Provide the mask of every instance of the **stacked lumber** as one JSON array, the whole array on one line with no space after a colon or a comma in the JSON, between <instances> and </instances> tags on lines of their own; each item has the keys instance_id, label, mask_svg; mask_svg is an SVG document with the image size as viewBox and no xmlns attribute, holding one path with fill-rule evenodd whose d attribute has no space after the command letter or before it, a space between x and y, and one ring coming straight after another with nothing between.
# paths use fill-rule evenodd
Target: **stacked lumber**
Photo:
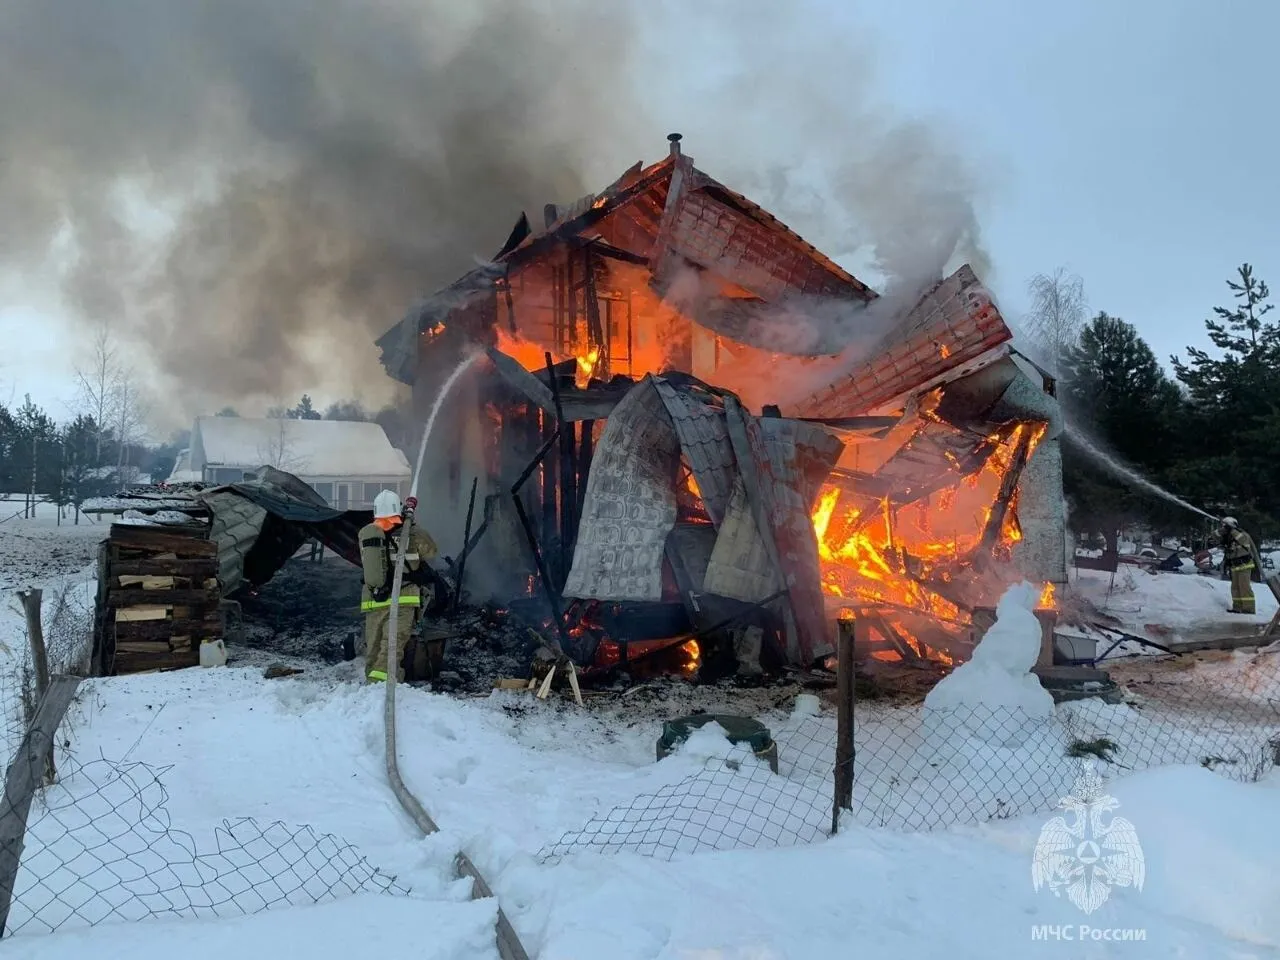
<instances>
[{"instance_id":1,"label":"stacked lumber","mask_svg":"<svg viewBox=\"0 0 1280 960\"><path fill-rule=\"evenodd\" d=\"M203 529L162 528L115 524L100 549L97 613L95 620L95 662L101 675L115 675L198 666L200 641L222 636L221 593L217 576L217 546Z\"/></svg>"}]
</instances>

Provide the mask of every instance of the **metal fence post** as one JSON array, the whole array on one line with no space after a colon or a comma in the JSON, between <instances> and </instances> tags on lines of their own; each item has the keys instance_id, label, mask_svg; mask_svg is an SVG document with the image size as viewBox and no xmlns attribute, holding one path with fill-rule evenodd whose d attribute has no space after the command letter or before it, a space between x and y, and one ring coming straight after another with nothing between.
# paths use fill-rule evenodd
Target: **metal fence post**
<instances>
[{"instance_id":1,"label":"metal fence post","mask_svg":"<svg viewBox=\"0 0 1280 960\"><path fill-rule=\"evenodd\" d=\"M836 761L834 775L834 797L832 815L832 835L838 832L840 811L852 809L855 749L854 740L854 647L855 619L843 619L837 620L837 728Z\"/></svg>"}]
</instances>

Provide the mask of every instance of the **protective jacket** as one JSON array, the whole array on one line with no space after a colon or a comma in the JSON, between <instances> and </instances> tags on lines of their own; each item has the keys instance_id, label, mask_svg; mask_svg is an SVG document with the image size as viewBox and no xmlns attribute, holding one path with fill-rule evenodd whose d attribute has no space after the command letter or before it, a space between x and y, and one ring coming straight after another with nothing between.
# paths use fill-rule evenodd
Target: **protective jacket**
<instances>
[{"instance_id":1,"label":"protective jacket","mask_svg":"<svg viewBox=\"0 0 1280 960\"><path fill-rule=\"evenodd\" d=\"M1239 529L1230 529L1224 538L1224 565L1228 573L1244 570L1251 572L1256 569L1261 570L1261 560L1256 545L1249 534Z\"/></svg>"},{"instance_id":2,"label":"protective jacket","mask_svg":"<svg viewBox=\"0 0 1280 960\"><path fill-rule=\"evenodd\" d=\"M374 522L361 529L358 535L363 573L361 608L364 613L389 608L395 561L402 524L385 531ZM427 561L438 556L438 548L426 531L412 524L405 560L405 571L400 596L400 607L420 607L423 602L423 590L419 583L424 581Z\"/></svg>"}]
</instances>

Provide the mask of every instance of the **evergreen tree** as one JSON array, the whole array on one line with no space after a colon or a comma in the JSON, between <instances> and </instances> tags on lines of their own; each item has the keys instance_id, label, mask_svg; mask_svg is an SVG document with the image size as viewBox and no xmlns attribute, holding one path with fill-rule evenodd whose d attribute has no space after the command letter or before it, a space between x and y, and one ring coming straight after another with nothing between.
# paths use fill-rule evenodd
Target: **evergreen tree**
<instances>
[{"instance_id":1,"label":"evergreen tree","mask_svg":"<svg viewBox=\"0 0 1280 960\"><path fill-rule=\"evenodd\" d=\"M12 494L18 492L20 487L16 462L19 433L16 420L5 405L0 404L0 494Z\"/></svg>"},{"instance_id":2,"label":"evergreen tree","mask_svg":"<svg viewBox=\"0 0 1280 960\"><path fill-rule=\"evenodd\" d=\"M59 506L74 506L76 513L76 522L79 523L79 508L86 499L104 494L110 484L100 476L98 449L102 432L91 415L81 414L61 429L59 439L61 450L61 482L57 498Z\"/></svg>"},{"instance_id":3,"label":"evergreen tree","mask_svg":"<svg viewBox=\"0 0 1280 960\"><path fill-rule=\"evenodd\" d=\"M1267 285L1256 278L1247 262L1238 269L1239 281L1227 281L1236 304L1214 309L1214 317L1205 321L1206 330L1219 355L1192 346L1187 349L1188 362L1172 359L1178 379L1187 387L1190 403L1184 434L1195 439L1173 474L1183 489L1241 517L1251 516L1256 524L1270 530L1280 515L1280 463L1276 459L1274 442L1280 434L1280 325L1264 319L1271 310Z\"/></svg>"},{"instance_id":4,"label":"evergreen tree","mask_svg":"<svg viewBox=\"0 0 1280 960\"><path fill-rule=\"evenodd\" d=\"M1067 349L1062 361L1063 377L1061 397L1070 421L1081 432L1145 474L1158 475L1176 461L1175 428L1184 404L1178 387L1164 374L1154 354L1133 326L1102 311L1082 329L1078 342ZM1113 549L1115 532L1126 523L1138 519L1159 519L1166 512L1161 504L1127 484L1094 462L1079 445L1064 445L1064 491L1071 503L1077 527L1102 532Z\"/></svg>"},{"instance_id":5,"label":"evergreen tree","mask_svg":"<svg viewBox=\"0 0 1280 960\"><path fill-rule=\"evenodd\" d=\"M340 401L332 404L326 409L322 419L334 421L370 421L370 415L358 401Z\"/></svg>"},{"instance_id":6,"label":"evergreen tree","mask_svg":"<svg viewBox=\"0 0 1280 960\"><path fill-rule=\"evenodd\" d=\"M26 395L23 405L13 413L15 428L9 460L12 465L14 492L23 493L35 499L56 498L61 484L61 451L56 428L52 419Z\"/></svg>"},{"instance_id":7,"label":"evergreen tree","mask_svg":"<svg viewBox=\"0 0 1280 960\"><path fill-rule=\"evenodd\" d=\"M314 420L321 420L321 414L314 408L313 403L309 395L303 394L298 404L288 412L287 416L291 419Z\"/></svg>"}]
</instances>

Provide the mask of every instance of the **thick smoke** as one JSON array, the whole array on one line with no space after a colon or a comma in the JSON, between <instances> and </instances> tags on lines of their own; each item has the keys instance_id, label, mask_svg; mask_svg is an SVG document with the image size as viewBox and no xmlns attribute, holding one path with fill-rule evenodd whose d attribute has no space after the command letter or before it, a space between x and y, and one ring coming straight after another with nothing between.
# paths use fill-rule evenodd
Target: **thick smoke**
<instances>
[{"instance_id":1,"label":"thick smoke","mask_svg":"<svg viewBox=\"0 0 1280 960\"><path fill-rule=\"evenodd\" d=\"M637 159L658 159L670 129L680 130L700 166L768 207L834 256L863 254L885 283L918 286L978 239L970 176L926 127L895 124L869 97L868 52L820 8L758 2L656 2L358 0L0 0L0 270L27 276L58 267L65 309L85 330L102 322L140 349L136 355L174 422L229 402L262 405L320 387L377 402L390 387L371 342L416 300L495 252L518 215L598 189Z\"/></svg>"}]
</instances>

